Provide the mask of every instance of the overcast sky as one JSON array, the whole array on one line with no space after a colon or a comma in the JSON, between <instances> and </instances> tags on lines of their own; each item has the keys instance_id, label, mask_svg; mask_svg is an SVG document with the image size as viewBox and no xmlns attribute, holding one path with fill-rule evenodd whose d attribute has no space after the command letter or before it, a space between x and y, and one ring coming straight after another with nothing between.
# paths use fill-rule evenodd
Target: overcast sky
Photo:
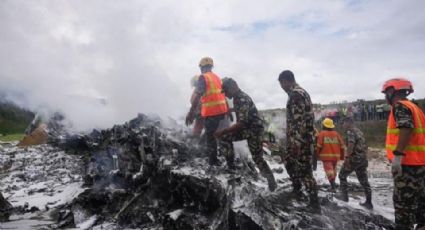
<instances>
[{"instance_id":1,"label":"overcast sky","mask_svg":"<svg viewBox=\"0 0 425 230\"><path fill-rule=\"evenodd\" d=\"M62 110L81 128L100 126L104 127L116 122L123 122L135 116L139 112L182 118L188 109L191 91L189 78L199 73L198 62L204 56L211 56L215 62L215 72L222 77L233 77L244 91L252 97L260 109L282 107L286 104L287 97L279 86L277 78L282 70L289 69L293 71L298 82L309 91L314 103L328 103L334 101L363 99L381 99L380 87L386 79L402 75L413 82L416 90L412 97L425 98L425 4L424 0L340 1L296 0L292 1L274 0L251 1L243 0L159 0L155 1L77 0L64 1L60 0L41 1L0 0L0 91L18 103L34 110L45 107Z\"/></svg>"}]
</instances>

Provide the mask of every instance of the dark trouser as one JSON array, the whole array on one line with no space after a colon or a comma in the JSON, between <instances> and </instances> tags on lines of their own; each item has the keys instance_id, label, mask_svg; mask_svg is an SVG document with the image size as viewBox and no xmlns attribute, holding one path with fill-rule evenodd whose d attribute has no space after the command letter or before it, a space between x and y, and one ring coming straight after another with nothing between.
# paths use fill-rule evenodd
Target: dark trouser
<instances>
[{"instance_id":1,"label":"dark trouser","mask_svg":"<svg viewBox=\"0 0 425 230\"><path fill-rule=\"evenodd\" d=\"M413 229L413 225L417 223L417 228L424 227L425 225L425 166L402 166L402 175L393 175L394 181L394 187L393 200L395 212L395 221L397 230L406 229Z\"/></svg>"},{"instance_id":2,"label":"dark trouser","mask_svg":"<svg viewBox=\"0 0 425 230\"><path fill-rule=\"evenodd\" d=\"M218 162L217 155L217 141L215 137L214 138L214 134L219 126L220 122L220 121L224 119L224 113L223 115L219 115L215 116L205 117L204 123L206 142L207 147L207 151L209 158L209 164L212 165L217 163Z\"/></svg>"},{"instance_id":3,"label":"dark trouser","mask_svg":"<svg viewBox=\"0 0 425 230\"><path fill-rule=\"evenodd\" d=\"M262 141L262 133L259 132L255 133L248 130L242 130L242 131L234 133L224 135L220 140L220 144L227 161L229 165L234 165L234 153L233 142L243 140L247 140L249 149L251 153L253 159L256 164L261 171L267 170L271 172L269 166L263 158Z\"/></svg>"},{"instance_id":4,"label":"dark trouser","mask_svg":"<svg viewBox=\"0 0 425 230\"><path fill-rule=\"evenodd\" d=\"M348 184L347 179L348 175L352 173L354 171L356 174L359 181L359 182L364 189L365 191L366 197L371 197L372 192L371 189L370 185L368 181L367 169L368 165L368 160L363 160L365 161L357 162L349 161L344 163L339 173L340 187L343 192L347 192Z\"/></svg>"},{"instance_id":5,"label":"dark trouser","mask_svg":"<svg viewBox=\"0 0 425 230\"><path fill-rule=\"evenodd\" d=\"M287 171L293 186L294 192L300 192L302 184L304 184L306 188L308 194L315 199L317 199L317 186L315 178L313 177L312 164L311 166L312 154L310 148L306 148L301 150L302 151L301 156L297 157L290 155L286 158L285 163L285 167Z\"/></svg>"},{"instance_id":6,"label":"dark trouser","mask_svg":"<svg viewBox=\"0 0 425 230\"><path fill-rule=\"evenodd\" d=\"M275 183L274 176L269 166L263 157L262 140L263 134L262 130L253 131L246 129L244 129L238 132L224 135L220 140L220 145L222 149L227 161L228 167L234 167L234 153L233 142L236 141L247 140L249 149L251 153L253 159L260 171L263 176L268 179L269 183Z\"/></svg>"}]
</instances>

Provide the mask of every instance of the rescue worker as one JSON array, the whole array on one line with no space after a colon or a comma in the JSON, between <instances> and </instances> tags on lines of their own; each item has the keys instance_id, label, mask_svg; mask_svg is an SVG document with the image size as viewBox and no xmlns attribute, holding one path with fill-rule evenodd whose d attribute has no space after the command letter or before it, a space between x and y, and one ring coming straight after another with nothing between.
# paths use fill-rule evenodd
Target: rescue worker
<instances>
[{"instance_id":1,"label":"rescue worker","mask_svg":"<svg viewBox=\"0 0 425 230\"><path fill-rule=\"evenodd\" d=\"M203 119L201 115L201 105L202 105L200 101L198 101L198 104L196 109L195 110L194 126L192 130L192 135L195 137L200 138L203 128L204 128ZM199 79L199 75L196 75L192 77L191 81L191 85L194 90L193 91L191 98L191 104L193 103L197 94L196 90L198 81Z\"/></svg>"},{"instance_id":2,"label":"rescue worker","mask_svg":"<svg viewBox=\"0 0 425 230\"><path fill-rule=\"evenodd\" d=\"M315 211L320 212L320 206L318 197L318 193L316 181L313 175L311 163L314 152L314 115L312 102L308 93L296 83L294 75L290 70L285 70L280 74L278 79L281 87L289 96L286 107L286 117L287 131L286 129L287 144L286 148L287 156L283 160L288 173L292 182L294 196L299 197L301 193L302 182L304 184L309 195L310 201L310 207Z\"/></svg>"},{"instance_id":3,"label":"rescue worker","mask_svg":"<svg viewBox=\"0 0 425 230\"><path fill-rule=\"evenodd\" d=\"M394 202L396 229L413 229L415 223L417 229L425 229L425 116L419 107L407 99L408 95L414 92L413 87L410 81L402 78L395 78L385 82L382 89L388 104L391 105L391 111L388 118L386 144L387 156L392 163L392 171L394 182L393 204Z\"/></svg>"},{"instance_id":4,"label":"rescue worker","mask_svg":"<svg viewBox=\"0 0 425 230\"><path fill-rule=\"evenodd\" d=\"M367 147L363 133L355 126L354 121L352 117L345 117L343 120L343 127L345 134L345 142L347 146L344 163L339 173L340 187L340 193L336 197L341 200L348 202L348 186L347 177L354 171L360 183L364 190L366 197L366 201L359 204L368 209L373 209L372 198L372 193L370 185L368 181L367 169L368 165L367 152Z\"/></svg>"},{"instance_id":5,"label":"rescue worker","mask_svg":"<svg viewBox=\"0 0 425 230\"><path fill-rule=\"evenodd\" d=\"M237 83L231 78L224 78L222 87L226 97L233 100L233 109L236 114L236 123L229 127L215 132L215 137L219 138L221 147L226 158L228 168L234 170L235 168L233 142L236 141L247 140L249 149L253 159L263 176L267 179L270 191L274 191L277 186L274 176L269 166L263 157L262 140L264 129L264 122L260 117L257 109L254 103L250 97L238 87Z\"/></svg>"},{"instance_id":6,"label":"rescue worker","mask_svg":"<svg viewBox=\"0 0 425 230\"><path fill-rule=\"evenodd\" d=\"M335 126L332 119L326 117L322 122L322 130L319 134L317 140L316 153L318 158L323 162L323 166L327 177L331 186L332 191L336 190L335 178L337 173L336 168L338 160L340 160L344 153L344 143L339 133L335 130Z\"/></svg>"},{"instance_id":7,"label":"rescue worker","mask_svg":"<svg viewBox=\"0 0 425 230\"><path fill-rule=\"evenodd\" d=\"M205 57L200 60L199 65L201 72L197 85L195 94L189 111L186 117L186 125L192 124L195 118L196 111L199 101L201 101L201 115L204 119L204 123L207 151L209 158L209 163L211 166L216 165L220 165L220 162L217 157L217 141L214 136L214 134L218 127L221 120L223 120L228 110L227 102L223 93L222 92L222 85L221 80L215 73L211 72L214 65L213 59L209 57Z\"/></svg>"}]
</instances>

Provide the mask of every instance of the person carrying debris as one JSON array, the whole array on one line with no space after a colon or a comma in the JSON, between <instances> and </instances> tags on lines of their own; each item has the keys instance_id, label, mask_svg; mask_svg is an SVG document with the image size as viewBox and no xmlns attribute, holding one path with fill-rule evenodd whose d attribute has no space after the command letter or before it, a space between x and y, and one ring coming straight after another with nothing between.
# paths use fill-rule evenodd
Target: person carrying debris
<instances>
[{"instance_id":1,"label":"person carrying debris","mask_svg":"<svg viewBox=\"0 0 425 230\"><path fill-rule=\"evenodd\" d=\"M201 135L202 131L204 127L204 121L201 115L201 107L202 105L200 101L198 99L198 104L196 109L195 110L194 126L192 132L193 136L199 138ZM193 103L195 99L197 94L196 90L198 81L199 79L199 75L195 75L191 80L191 85L194 89L194 90L191 97L191 104Z\"/></svg>"},{"instance_id":2,"label":"person carrying debris","mask_svg":"<svg viewBox=\"0 0 425 230\"><path fill-rule=\"evenodd\" d=\"M197 85L196 92L193 98L190 109L186 117L186 125L191 125L195 119L196 109L201 100L201 115L204 119L204 124L206 140L207 150L209 157L209 165L220 165L220 162L217 157L217 141L214 136L214 134L218 127L221 120L223 120L228 112L228 106L224 95L222 92L222 86L221 79L216 74L212 72L213 65L213 59L209 57L205 57L200 60L199 66L202 74L200 76Z\"/></svg>"},{"instance_id":3,"label":"person carrying debris","mask_svg":"<svg viewBox=\"0 0 425 230\"><path fill-rule=\"evenodd\" d=\"M294 75L290 70L286 70L281 72L278 79L281 87L289 96L286 107L286 120L287 128L286 132L287 144L287 157L283 160L288 173L292 182L294 196L298 197L302 194L301 190L302 182L305 186L310 198L310 206L316 211L320 211L320 206L318 196L318 191L316 181L313 175L311 162L314 152L314 115L312 102L308 93L296 83Z\"/></svg>"},{"instance_id":4,"label":"person carrying debris","mask_svg":"<svg viewBox=\"0 0 425 230\"><path fill-rule=\"evenodd\" d=\"M366 197L366 201L359 204L368 209L373 209L372 198L372 192L371 187L368 181L367 169L368 165L367 152L367 147L364 135L360 129L355 126L354 121L352 117L345 117L343 120L343 128L345 132L345 142L347 146L344 163L339 173L340 187L340 193L336 197L341 200L348 202L348 185L347 178L354 170L360 183L364 190Z\"/></svg>"},{"instance_id":5,"label":"person carrying debris","mask_svg":"<svg viewBox=\"0 0 425 230\"><path fill-rule=\"evenodd\" d=\"M215 133L215 137L219 138L221 147L222 148L226 158L228 168L233 170L235 169L234 160L234 154L233 143L234 141L247 140L249 149L253 159L263 176L267 179L270 191L274 191L277 186L274 176L269 166L263 157L262 140L264 129L264 122L260 117L257 109L254 103L250 97L238 87L237 83L231 78L223 78L223 91L226 97L233 100L233 104L236 115L236 123L229 127L224 129L218 130Z\"/></svg>"},{"instance_id":6,"label":"person carrying debris","mask_svg":"<svg viewBox=\"0 0 425 230\"><path fill-rule=\"evenodd\" d=\"M327 177L330 183L332 191L336 190L335 178L337 173L336 170L337 162L341 159L344 154L344 143L339 133L335 130L335 126L332 119L326 117L322 122L322 130L319 134L317 140L316 153L319 159L323 162L323 166Z\"/></svg>"},{"instance_id":7,"label":"person carrying debris","mask_svg":"<svg viewBox=\"0 0 425 230\"><path fill-rule=\"evenodd\" d=\"M396 229L413 229L415 223L417 224L416 229L425 229L425 127L425 116L423 111L416 105L407 99L408 95L414 92L413 87L410 81L402 78L395 78L385 82L381 92L385 94L386 101L391 107L391 111L389 115L387 127L386 145L387 157L392 163L392 171L394 182L393 200L395 212L395 217Z\"/></svg>"}]
</instances>

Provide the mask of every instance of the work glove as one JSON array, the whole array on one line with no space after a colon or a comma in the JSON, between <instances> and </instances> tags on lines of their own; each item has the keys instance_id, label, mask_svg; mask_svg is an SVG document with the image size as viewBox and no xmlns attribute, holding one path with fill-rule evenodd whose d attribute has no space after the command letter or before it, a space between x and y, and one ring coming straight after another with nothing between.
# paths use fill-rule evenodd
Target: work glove
<instances>
[{"instance_id":1,"label":"work glove","mask_svg":"<svg viewBox=\"0 0 425 230\"><path fill-rule=\"evenodd\" d=\"M394 156L391 167L391 170L394 176L398 175L402 175L402 168L401 164L402 158L404 156L399 155L395 155L397 156Z\"/></svg>"},{"instance_id":2,"label":"work glove","mask_svg":"<svg viewBox=\"0 0 425 230\"><path fill-rule=\"evenodd\" d=\"M194 120L194 113L191 111L189 111L186 117L185 123L187 127L188 126L192 124Z\"/></svg>"}]
</instances>

